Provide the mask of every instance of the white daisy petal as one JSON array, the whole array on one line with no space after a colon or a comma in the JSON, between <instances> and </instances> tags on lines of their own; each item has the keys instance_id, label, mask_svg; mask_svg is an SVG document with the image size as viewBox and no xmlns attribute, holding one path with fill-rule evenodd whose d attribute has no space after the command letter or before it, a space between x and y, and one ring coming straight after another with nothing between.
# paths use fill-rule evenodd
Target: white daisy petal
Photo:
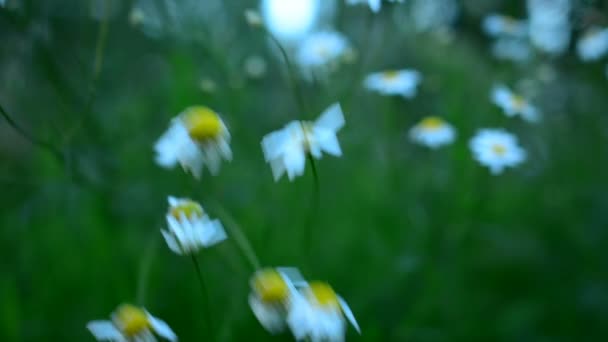
<instances>
[{"instance_id":1,"label":"white daisy petal","mask_svg":"<svg viewBox=\"0 0 608 342\"><path fill-rule=\"evenodd\" d=\"M127 341L127 340L111 321L103 320L97 321L92 321L87 324L87 328L94 336L98 340L114 341L118 342Z\"/></svg>"},{"instance_id":2,"label":"white daisy petal","mask_svg":"<svg viewBox=\"0 0 608 342\"><path fill-rule=\"evenodd\" d=\"M352 311L346 302L342 297L338 297L339 302L342 310L347 319L353 326L358 333L361 334L361 331Z\"/></svg>"},{"instance_id":3,"label":"white daisy petal","mask_svg":"<svg viewBox=\"0 0 608 342\"><path fill-rule=\"evenodd\" d=\"M172 341L177 341L178 339L176 335L167 323L154 316L147 312L148 317L151 327L157 335L167 340Z\"/></svg>"}]
</instances>

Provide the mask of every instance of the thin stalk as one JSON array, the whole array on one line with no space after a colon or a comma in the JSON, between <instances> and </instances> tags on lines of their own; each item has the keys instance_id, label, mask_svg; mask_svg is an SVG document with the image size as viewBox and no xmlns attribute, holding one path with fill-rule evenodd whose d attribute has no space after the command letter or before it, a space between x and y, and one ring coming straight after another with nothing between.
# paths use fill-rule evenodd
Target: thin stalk
<instances>
[{"instance_id":1,"label":"thin stalk","mask_svg":"<svg viewBox=\"0 0 608 342\"><path fill-rule=\"evenodd\" d=\"M312 263L313 252L314 228L314 221L317 215L318 215L320 199L320 192L319 179L317 170L315 160L309 152L307 156L308 161L309 160L313 177L313 193L311 197L310 211L308 217L306 221L306 228L304 244L305 252L305 256L309 263Z\"/></svg>"},{"instance_id":2,"label":"thin stalk","mask_svg":"<svg viewBox=\"0 0 608 342\"><path fill-rule=\"evenodd\" d=\"M148 282L149 276L152 266L152 262L154 258L157 245L157 239L151 237L148 243L139 267L137 282L136 300L139 305L145 306L146 294L148 286Z\"/></svg>"},{"instance_id":3,"label":"thin stalk","mask_svg":"<svg viewBox=\"0 0 608 342\"><path fill-rule=\"evenodd\" d=\"M244 258L254 270L261 269L261 264L251 244L234 218L217 202L213 202L213 205L225 224L225 227L231 237L230 241L234 241L239 250Z\"/></svg>"},{"instance_id":4,"label":"thin stalk","mask_svg":"<svg viewBox=\"0 0 608 342\"><path fill-rule=\"evenodd\" d=\"M103 65L104 57L104 53L106 45L109 28L109 24L107 12L107 0L103 2L102 11L103 9L102 17L99 26L96 42L92 77L88 89L87 97L83 114L78 121L65 136L64 143L68 143L76 132L83 126L84 122L90 114L97 92L97 85Z\"/></svg>"},{"instance_id":5,"label":"thin stalk","mask_svg":"<svg viewBox=\"0 0 608 342\"><path fill-rule=\"evenodd\" d=\"M211 310L209 297L209 293L204 278L200 269L199 263L195 254L191 254L191 256L197 276L202 294L203 298L203 306L205 310L206 324L211 336L210 340L212 341L216 339L215 331L215 327L213 323L213 318L211 314Z\"/></svg>"},{"instance_id":6,"label":"thin stalk","mask_svg":"<svg viewBox=\"0 0 608 342\"><path fill-rule=\"evenodd\" d=\"M65 162L65 158L62 152L57 148L48 142L47 142L35 137L29 133L19 125L16 122L5 110L0 104L0 113L11 127L24 138L33 145L38 147L49 152L61 163Z\"/></svg>"},{"instance_id":7,"label":"thin stalk","mask_svg":"<svg viewBox=\"0 0 608 342\"><path fill-rule=\"evenodd\" d=\"M303 96L295 75L295 71L293 66L286 51L278 39L273 36L269 31L265 31L267 35L271 40L278 48L285 63L286 64L290 87L300 111L300 118L303 119L305 114L308 112L306 106Z\"/></svg>"}]
</instances>

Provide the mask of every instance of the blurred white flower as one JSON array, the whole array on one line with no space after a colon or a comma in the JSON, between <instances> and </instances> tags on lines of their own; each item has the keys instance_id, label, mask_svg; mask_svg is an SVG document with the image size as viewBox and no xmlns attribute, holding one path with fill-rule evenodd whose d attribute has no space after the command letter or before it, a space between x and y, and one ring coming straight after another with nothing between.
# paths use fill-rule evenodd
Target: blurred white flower
<instances>
[{"instance_id":1,"label":"blurred white flower","mask_svg":"<svg viewBox=\"0 0 608 342\"><path fill-rule=\"evenodd\" d=\"M451 25L457 17L459 13L459 8L458 3L454 0L410 0L411 4L411 14L414 25L417 31L426 31L441 30Z\"/></svg>"},{"instance_id":2,"label":"blurred white flower","mask_svg":"<svg viewBox=\"0 0 608 342\"><path fill-rule=\"evenodd\" d=\"M193 106L185 110L171 121L169 129L159 138L154 147L156 154L156 161L161 167L171 168L179 163L183 169L192 173L195 178L200 178L203 165L206 165L212 174L216 175L219 171L222 159L231 160L232 154L229 143L230 135L224 123L216 112L204 106Z\"/></svg>"},{"instance_id":3,"label":"blurred white flower","mask_svg":"<svg viewBox=\"0 0 608 342\"><path fill-rule=\"evenodd\" d=\"M531 122L537 122L540 118L539 110L526 99L520 95L514 93L507 87L503 85L498 85L493 88L491 95L491 98L494 104L501 108L506 116L513 117L519 115L525 120Z\"/></svg>"},{"instance_id":4,"label":"blurred white flower","mask_svg":"<svg viewBox=\"0 0 608 342\"><path fill-rule=\"evenodd\" d=\"M200 204L189 199L182 199L169 196L168 199L169 205L169 209L166 215L168 230L160 230L169 248L178 255L189 254L193 254L202 248L206 248L216 244L226 239L226 234L220 221L216 219L212 220L204 211Z\"/></svg>"},{"instance_id":5,"label":"blurred white flower","mask_svg":"<svg viewBox=\"0 0 608 342\"><path fill-rule=\"evenodd\" d=\"M310 282L308 286L301 290L301 294L294 296L291 302L287 319L287 323L296 340L308 340L314 342L337 342L344 341L346 328L346 319L352 324L356 331L360 333L360 329L351 310L345 301L339 296L334 291L328 284L320 282Z\"/></svg>"},{"instance_id":6,"label":"blurred white flower","mask_svg":"<svg viewBox=\"0 0 608 342\"><path fill-rule=\"evenodd\" d=\"M253 79L258 79L263 77L266 73L267 69L267 64L263 57L256 55L254 55L249 57L245 60L244 65L245 72L247 76Z\"/></svg>"},{"instance_id":7,"label":"blurred white flower","mask_svg":"<svg viewBox=\"0 0 608 342\"><path fill-rule=\"evenodd\" d=\"M381 6L382 0L346 0L347 5L368 4L370 8L373 12L379 12L381 8ZM396 2L402 2L405 0L389 0L387 1Z\"/></svg>"},{"instance_id":8,"label":"blurred white flower","mask_svg":"<svg viewBox=\"0 0 608 342\"><path fill-rule=\"evenodd\" d=\"M311 34L304 38L299 44L296 49L296 54L295 58L297 63L301 68L305 75L320 71L331 70L339 63L340 59L350 50L350 46L346 38L341 33L330 31L319 31Z\"/></svg>"},{"instance_id":9,"label":"blurred white flower","mask_svg":"<svg viewBox=\"0 0 608 342\"><path fill-rule=\"evenodd\" d=\"M262 326L269 332L273 334L279 333L284 330L286 325L287 309L291 301L292 297L296 292L296 287L306 283L297 268L290 268L280 267L278 268L267 268L259 270L254 274L250 282L252 291L249 297L249 304L254 314Z\"/></svg>"},{"instance_id":10,"label":"blurred white flower","mask_svg":"<svg viewBox=\"0 0 608 342\"><path fill-rule=\"evenodd\" d=\"M581 60L586 61L594 61L603 57L608 51L608 28L603 29L595 27L586 31L577 43L577 51Z\"/></svg>"},{"instance_id":11,"label":"blurred white flower","mask_svg":"<svg viewBox=\"0 0 608 342\"><path fill-rule=\"evenodd\" d=\"M261 144L266 162L270 163L271 168L275 181L279 180L285 172L290 181L304 173L307 153L316 159L321 159L323 151L334 156L341 156L342 152L336 134L344 126L344 117L340 105L336 103L325 110L315 122L299 121L292 121L280 130L272 132L263 137Z\"/></svg>"},{"instance_id":12,"label":"blurred white flower","mask_svg":"<svg viewBox=\"0 0 608 342\"><path fill-rule=\"evenodd\" d=\"M248 24L253 27L258 27L262 26L263 22L263 20L259 12L255 10L251 9L247 9L244 13L245 19Z\"/></svg>"},{"instance_id":13,"label":"blurred white flower","mask_svg":"<svg viewBox=\"0 0 608 342\"><path fill-rule=\"evenodd\" d=\"M394 70L372 73L367 76L364 81L364 86L369 90L375 91L383 95L400 95L406 98L413 98L417 93L417 87L421 80L421 74L415 70L404 69L402 70Z\"/></svg>"},{"instance_id":14,"label":"blurred white flower","mask_svg":"<svg viewBox=\"0 0 608 342\"><path fill-rule=\"evenodd\" d=\"M484 32L490 36L497 37L505 36L521 38L525 37L527 34L527 23L523 20L518 20L509 16L497 14L490 14L483 19L482 25Z\"/></svg>"},{"instance_id":15,"label":"blurred white flower","mask_svg":"<svg viewBox=\"0 0 608 342\"><path fill-rule=\"evenodd\" d=\"M489 168L492 174L500 174L507 167L514 167L525 161L526 157L526 151L519 146L518 147L517 138L513 135L501 129L481 129L470 141L469 146L472 151L474 158L481 164Z\"/></svg>"},{"instance_id":16,"label":"blurred white flower","mask_svg":"<svg viewBox=\"0 0 608 342\"><path fill-rule=\"evenodd\" d=\"M502 37L504 38L498 38L492 45L492 55L498 59L511 61L515 62L524 62L530 60L532 56L532 50L527 40L516 38Z\"/></svg>"},{"instance_id":17,"label":"blurred white flower","mask_svg":"<svg viewBox=\"0 0 608 342\"><path fill-rule=\"evenodd\" d=\"M417 143L435 149L444 145L450 144L455 140L456 134L454 128L449 123L438 117L431 116L423 119L410 130L409 135L412 140Z\"/></svg>"},{"instance_id":18,"label":"blurred white flower","mask_svg":"<svg viewBox=\"0 0 608 342\"><path fill-rule=\"evenodd\" d=\"M571 27L569 18L571 7L570 0L528 0L527 3L530 25L529 32L532 43L539 49L550 54L560 54L566 51L569 44L571 32Z\"/></svg>"},{"instance_id":19,"label":"blurred white flower","mask_svg":"<svg viewBox=\"0 0 608 342\"><path fill-rule=\"evenodd\" d=\"M261 12L267 29L279 40L290 42L297 41L308 35L316 25L319 18L321 6L321 0L292 0L288 1L282 0L263 0L261 4Z\"/></svg>"},{"instance_id":20,"label":"blurred white flower","mask_svg":"<svg viewBox=\"0 0 608 342\"><path fill-rule=\"evenodd\" d=\"M87 324L88 329L98 341L135 342L156 342L155 334L169 341L178 341L177 337L170 327L163 321L153 316L144 309L128 304L122 304L111 316L112 320L102 320L92 321Z\"/></svg>"}]
</instances>

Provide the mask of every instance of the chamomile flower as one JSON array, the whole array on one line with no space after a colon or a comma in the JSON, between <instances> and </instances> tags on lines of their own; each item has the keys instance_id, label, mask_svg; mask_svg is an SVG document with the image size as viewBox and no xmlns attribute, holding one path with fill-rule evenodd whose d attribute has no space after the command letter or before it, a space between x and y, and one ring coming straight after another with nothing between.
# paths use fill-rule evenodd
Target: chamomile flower
<instances>
[{"instance_id":1,"label":"chamomile flower","mask_svg":"<svg viewBox=\"0 0 608 342\"><path fill-rule=\"evenodd\" d=\"M484 18L482 25L484 32L490 36L497 37L503 36L507 36L521 38L525 37L527 34L527 24L525 21L516 19L508 16L497 14L490 14Z\"/></svg>"},{"instance_id":2,"label":"chamomile flower","mask_svg":"<svg viewBox=\"0 0 608 342\"><path fill-rule=\"evenodd\" d=\"M431 116L423 119L410 130L409 134L411 139L416 143L427 146L433 149L450 144L454 141L456 136L454 128L449 123L438 117Z\"/></svg>"},{"instance_id":3,"label":"chamomile flower","mask_svg":"<svg viewBox=\"0 0 608 342\"><path fill-rule=\"evenodd\" d=\"M379 12L381 8L381 6L382 0L346 0L347 5L352 5L363 4L367 3L370 8L373 12ZM395 2L402 2L405 0L390 0L388 1Z\"/></svg>"},{"instance_id":4,"label":"chamomile flower","mask_svg":"<svg viewBox=\"0 0 608 342\"><path fill-rule=\"evenodd\" d=\"M292 299L287 319L287 323L296 340L308 340L314 342L320 342L325 341L334 342L343 341L346 329L346 319L352 324L356 331L360 333L360 329L351 310L346 302L339 296L334 291L328 284L321 282L310 282L300 293Z\"/></svg>"},{"instance_id":5,"label":"chamomile flower","mask_svg":"<svg viewBox=\"0 0 608 342\"><path fill-rule=\"evenodd\" d=\"M178 164L185 170L191 172L195 178L200 178L204 164L213 175L218 174L222 159L231 160L232 154L229 143L230 135L226 126L218 114L209 108L202 106L195 106L188 108L172 120L168 129L155 144L156 161L161 167L171 168Z\"/></svg>"},{"instance_id":6,"label":"chamomile flower","mask_svg":"<svg viewBox=\"0 0 608 342\"><path fill-rule=\"evenodd\" d=\"M216 219L212 220L204 211L200 204L189 199L183 199L172 197L168 197L169 209L166 218L168 226L168 230L160 230L169 248L174 252L180 255L196 253L199 249L209 247L218 243L226 239L226 233L220 221Z\"/></svg>"},{"instance_id":7,"label":"chamomile flower","mask_svg":"<svg viewBox=\"0 0 608 342\"><path fill-rule=\"evenodd\" d=\"M421 80L421 75L417 70L404 69L402 70L391 70L380 72L372 73L367 76L364 81L364 86L369 90L377 92L383 95L400 95L406 98L413 98L417 93L417 87Z\"/></svg>"},{"instance_id":8,"label":"chamomile flower","mask_svg":"<svg viewBox=\"0 0 608 342\"><path fill-rule=\"evenodd\" d=\"M540 117L538 109L534 106L526 99L520 95L513 93L510 89L503 85L498 85L493 88L491 96L493 103L500 107L507 116L512 117L519 115L525 120L530 122L534 122L538 121Z\"/></svg>"},{"instance_id":9,"label":"chamomile flower","mask_svg":"<svg viewBox=\"0 0 608 342\"><path fill-rule=\"evenodd\" d=\"M252 291L249 297L249 304L254 314L262 326L270 333L274 334L284 331L286 324L287 308L290 303L292 296L296 291L296 286L306 283L297 268L280 268L267 268L257 271L253 276L251 280L251 285Z\"/></svg>"},{"instance_id":10,"label":"chamomile flower","mask_svg":"<svg viewBox=\"0 0 608 342\"><path fill-rule=\"evenodd\" d=\"M500 174L507 167L514 167L525 161L526 157L526 151L518 145L517 138L513 135L501 129L482 129L471 139L469 145L475 159L481 164L488 167L493 175Z\"/></svg>"},{"instance_id":11,"label":"chamomile flower","mask_svg":"<svg viewBox=\"0 0 608 342\"><path fill-rule=\"evenodd\" d=\"M497 58L497 59L513 61L514 62L524 62L530 60L532 56L532 50L530 45L528 41L524 39L506 37L502 37L495 40L492 45L491 49L493 56Z\"/></svg>"},{"instance_id":12,"label":"chamomile flower","mask_svg":"<svg viewBox=\"0 0 608 342\"><path fill-rule=\"evenodd\" d=\"M346 38L341 33L330 31L322 31L320 32L312 33L306 37L301 41L296 49L295 60L306 77L316 72L322 72L333 69L338 65L341 58L350 51L350 45Z\"/></svg>"},{"instance_id":13,"label":"chamomile flower","mask_svg":"<svg viewBox=\"0 0 608 342\"><path fill-rule=\"evenodd\" d=\"M344 126L344 117L340 105L335 103L325 110L315 122L301 121L292 121L280 130L272 132L263 137L261 144L265 159L270 165L275 181L279 180L286 172L290 181L304 173L306 156L309 155L316 159L320 159L323 152L335 156L341 156L342 152L336 134Z\"/></svg>"},{"instance_id":14,"label":"chamomile flower","mask_svg":"<svg viewBox=\"0 0 608 342\"><path fill-rule=\"evenodd\" d=\"M92 321L87 324L88 329L98 341L135 342L153 342L157 341L155 335L170 341L177 341L178 339L176 335L168 325L167 323L153 316L147 310L128 304L123 304L113 313L110 320L102 320Z\"/></svg>"},{"instance_id":15,"label":"chamomile flower","mask_svg":"<svg viewBox=\"0 0 608 342\"><path fill-rule=\"evenodd\" d=\"M586 61L594 61L599 59L605 55L608 51L608 29L602 29L595 27L588 30L584 34L577 43L577 51L579 56L581 60Z\"/></svg>"}]
</instances>

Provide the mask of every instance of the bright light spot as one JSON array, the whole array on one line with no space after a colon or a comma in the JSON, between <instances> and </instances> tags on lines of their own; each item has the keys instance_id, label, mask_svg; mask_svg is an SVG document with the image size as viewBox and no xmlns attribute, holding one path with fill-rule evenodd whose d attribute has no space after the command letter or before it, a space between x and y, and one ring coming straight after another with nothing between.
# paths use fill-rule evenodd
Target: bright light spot
<instances>
[{"instance_id":1,"label":"bright light spot","mask_svg":"<svg viewBox=\"0 0 608 342\"><path fill-rule=\"evenodd\" d=\"M267 27L278 39L291 41L300 39L312 29L317 19L320 5L320 0L263 0L262 5L262 13Z\"/></svg>"}]
</instances>

